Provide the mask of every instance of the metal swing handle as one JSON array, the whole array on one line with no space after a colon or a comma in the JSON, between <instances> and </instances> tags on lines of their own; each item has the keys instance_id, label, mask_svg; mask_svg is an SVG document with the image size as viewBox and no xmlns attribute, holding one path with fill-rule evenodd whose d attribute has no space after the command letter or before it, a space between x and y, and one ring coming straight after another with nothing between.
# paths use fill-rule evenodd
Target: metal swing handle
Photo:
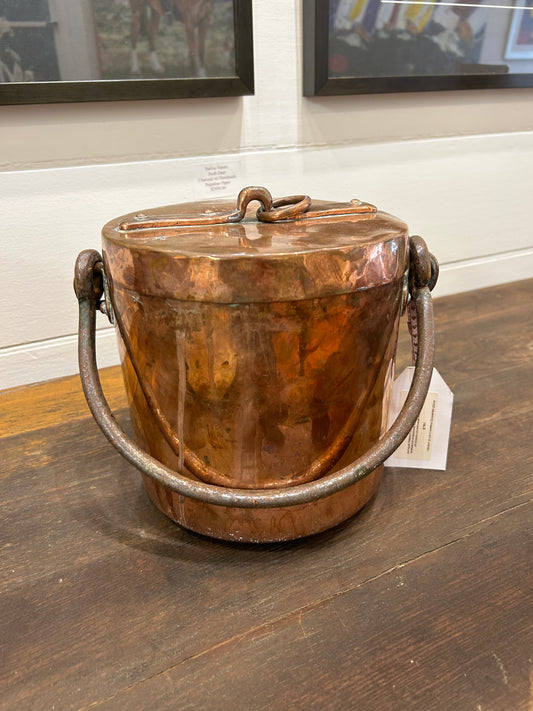
<instances>
[{"instance_id":1,"label":"metal swing handle","mask_svg":"<svg viewBox=\"0 0 533 711\"><path fill-rule=\"evenodd\" d=\"M304 504L329 496L348 487L367 476L385 461L398 447L409 433L421 410L430 384L434 353L434 325L430 288L434 283L438 269L436 261L429 253L424 241L419 237L411 237L409 242L410 250L410 271L409 286L411 297L410 310L416 315L418 343L414 375L406 401L395 422L383 437L361 457L343 469L310 482L280 489L257 490L231 488L209 484L191 479L170 469L141 449L120 427L111 411L103 393L97 368L95 347L96 315L104 289L100 254L93 250L86 250L79 255L76 264L74 285L79 304L79 362L82 385L89 407L96 421L111 444L136 468L162 485L183 496L215 505L243 508L273 508Z\"/></svg>"}]
</instances>

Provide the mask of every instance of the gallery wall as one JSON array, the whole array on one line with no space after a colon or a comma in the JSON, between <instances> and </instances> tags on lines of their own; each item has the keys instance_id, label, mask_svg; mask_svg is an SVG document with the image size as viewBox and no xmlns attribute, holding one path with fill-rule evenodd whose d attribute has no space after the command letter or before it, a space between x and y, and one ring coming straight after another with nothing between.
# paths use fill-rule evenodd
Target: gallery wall
<instances>
[{"instance_id":1,"label":"gallery wall","mask_svg":"<svg viewBox=\"0 0 533 711\"><path fill-rule=\"evenodd\" d=\"M264 184L275 194L307 193L316 197L339 199L361 197L406 220L414 233L423 233L444 267L436 295L468 290L533 275L533 246L529 205L533 184L533 89L438 92L303 99L301 76L301 4L285 0L253 1L256 94L248 97L0 107L0 223L2 227L4 287L0 296L0 389L76 372L76 305L71 287L73 262L80 249L99 246L99 229L114 216L151 205L233 195L245 184ZM102 316L100 337L101 365L118 362L112 333Z\"/></svg>"}]
</instances>

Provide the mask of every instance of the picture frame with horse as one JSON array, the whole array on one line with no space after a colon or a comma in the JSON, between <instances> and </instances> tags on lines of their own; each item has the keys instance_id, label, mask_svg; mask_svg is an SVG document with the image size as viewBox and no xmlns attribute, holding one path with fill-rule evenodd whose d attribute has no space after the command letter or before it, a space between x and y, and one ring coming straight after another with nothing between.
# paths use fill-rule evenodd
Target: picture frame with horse
<instances>
[{"instance_id":1,"label":"picture frame with horse","mask_svg":"<svg viewBox=\"0 0 533 711\"><path fill-rule=\"evenodd\" d=\"M23 0L0 0L0 104L28 104L91 101L105 101L236 96L254 93L252 0L36 0L30 4Z\"/></svg>"}]
</instances>

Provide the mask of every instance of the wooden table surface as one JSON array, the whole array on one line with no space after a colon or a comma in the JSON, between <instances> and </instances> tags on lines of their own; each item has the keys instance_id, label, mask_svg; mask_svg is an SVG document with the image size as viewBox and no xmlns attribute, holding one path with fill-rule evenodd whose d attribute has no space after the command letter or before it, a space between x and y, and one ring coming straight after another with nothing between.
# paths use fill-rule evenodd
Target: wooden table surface
<instances>
[{"instance_id":1,"label":"wooden table surface","mask_svg":"<svg viewBox=\"0 0 533 711\"><path fill-rule=\"evenodd\" d=\"M435 305L438 334L437 367L456 394L447 472L388 468L377 496L359 515L332 531L295 543L258 546L220 543L183 531L155 509L143 491L139 474L112 449L89 416L76 377L1 393L0 709L254 710L258 709L510 711L533 710L532 454L533 450L533 280L439 299ZM112 368L105 373L105 387L122 420L127 419L119 372ZM400 366L409 360L407 341L402 336Z\"/></svg>"}]
</instances>

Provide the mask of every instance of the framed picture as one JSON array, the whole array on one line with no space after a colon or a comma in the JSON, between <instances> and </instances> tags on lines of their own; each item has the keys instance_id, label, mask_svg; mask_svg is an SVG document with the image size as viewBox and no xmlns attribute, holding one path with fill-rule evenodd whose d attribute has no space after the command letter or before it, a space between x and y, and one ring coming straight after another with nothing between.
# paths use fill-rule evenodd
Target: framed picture
<instances>
[{"instance_id":1,"label":"framed picture","mask_svg":"<svg viewBox=\"0 0 533 711\"><path fill-rule=\"evenodd\" d=\"M533 34L532 0L520 0L508 7L493 0L457 0L450 2L435 0L303 0L304 24L304 96L311 96L440 90L533 87Z\"/></svg>"},{"instance_id":2,"label":"framed picture","mask_svg":"<svg viewBox=\"0 0 533 711\"><path fill-rule=\"evenodd\" d=\"M526 4L525 0L521 0L516 4L523 9L521 12L515 12L512 17L509 32L505 55L505 59L533 59L533 9L530 2Z\"/></svg>"},{"instance_id":3,"label":"framed picture","mask_svg":"<svg viewBox=\"0 0 533 711\"><path fill-rule=\"evenodd\" d=\"M0 104L22 104L225 96L254 94L254 80L251 0L30 0L0 0Z\"/></svg>"}]
</instances>

